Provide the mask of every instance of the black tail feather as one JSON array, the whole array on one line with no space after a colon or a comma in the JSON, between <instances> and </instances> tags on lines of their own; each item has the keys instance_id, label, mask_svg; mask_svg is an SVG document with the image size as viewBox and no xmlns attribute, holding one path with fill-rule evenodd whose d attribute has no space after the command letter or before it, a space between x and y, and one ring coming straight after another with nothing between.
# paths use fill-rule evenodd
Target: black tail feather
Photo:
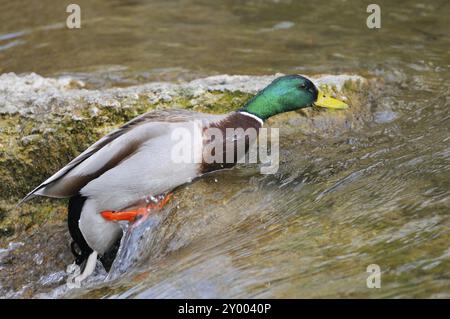
<instances>
[{"instance_id":1,"label":"black tail feather","mask_svg":"<svg viewBox=\"0 0 450 319\"><path fill-rule=\"evenodd\" d=\"M82 209L87 198L79 194L70 198L68 208L68 224L69 232L73 240L71 244L71 250L75 258L75 263L78 265L82 265L93 251L86 241L79 227L79 222ZM116 242L100 259L106 271L109 271L118 251L120 244L120 237Z\"/></svg>"},{"instance_id":2,"label":"black tail feather","mask_svg":"<svg viewBox=\"0 0 450 319\"><path fill-rule=\"evenodd\" d=\"M80 266L89 256L93 250L90 248L81 232L79 226L79 222L82 209L86 198L79 194L70 198L68 208L68 224L69 232L73 240L71 244L71 249L73 254L75 258L75 263Z\"/></svg>"}]
</instances>

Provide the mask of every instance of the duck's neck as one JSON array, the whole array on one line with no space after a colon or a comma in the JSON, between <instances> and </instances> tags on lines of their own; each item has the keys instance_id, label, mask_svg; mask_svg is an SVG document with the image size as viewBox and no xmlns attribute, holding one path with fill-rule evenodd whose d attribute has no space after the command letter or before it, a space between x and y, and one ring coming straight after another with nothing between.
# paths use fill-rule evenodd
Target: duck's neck
<instances>
[{"instance_id":1,"label":"duck's neck","mask_svg":"<svg viewBox=\"0 0 450 319\"><path fill-rule=\"evenodd\" d=\"M239 129L237 128L241 128L246 131L248 128L253 128L257 130L263 126L264 122L263 120L254 114L249 112L244 109L242 109L232 113L227 117L223 120L215 125L215 126L224 131L228 128Z\"/></svg>"},{"instance_id":2,"label":"duck's neck","mask_svg":"<svg viewBox=\"0 0 450 319\"><path fill-rule=\"evenodd\" d=\"M254 128L258 134L259 130L264 124L263 120L251 113L248 113L246 110L242 109L235 112L230 113L229 115L220 121L212 124L209 126L211 127L220 129L226 137L226 129L242 129L245 131L250 128Z\"/></svg>"},{"instance_id":3,"label":"duck's neck","mask_svg":"<svg viewBox=\"0 0 450 319\"><path fill-rule=\"evenodd\" d=\"M260 118L256 115L248 112L244 109L237 111L238 114L251 118L257 121L260 125L260 127L263 126L264 122L263 119Z\"/></svg>"},{"instance_id":4,"label":"duck's neck","mask_svg":"<svg viewBox=\"0 0 450 319\"><path fill-rule=\"evenodd\" d=\"M278 99L279 92L274 92L274 89L270 87L267 87L256 95L245 104L243 108L238 111L245 112L251 114L259 119L263 121L279 113L283 112L283 108Z\"/></svg>"}]
</instances>

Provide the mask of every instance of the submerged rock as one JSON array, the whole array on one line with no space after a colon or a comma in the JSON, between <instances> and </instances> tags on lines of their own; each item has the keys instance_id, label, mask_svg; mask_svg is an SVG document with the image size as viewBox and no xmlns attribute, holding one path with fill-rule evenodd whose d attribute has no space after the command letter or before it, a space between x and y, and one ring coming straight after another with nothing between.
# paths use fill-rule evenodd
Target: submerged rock
<instances>
[{"instance_id":1,"label":"submerged rock","mask_svg":"<svg viewBox=\"0 0 450 319\"><path fill-rule=\"evenodd\" d=\"M23 257L9 257L9 272L29 274L21 280L13 280L0 277L2 291L17 291L33 282L41 282L48 286L52 283L61 283L61 266L72 262L68 248L69 238L64 224L66 217L66 201L38 199L15 208L17 201L36 186L62 167L100 137L138 115L154 109L165 108L182 108L211 113L225 113L239 108L258 91L280 75L264 76L237 76L219 75L180 84L168 83L151 83L135 86L102 90L84 90L84 83L66 77L58 79L45 78L36 74L18 75L11 73L0 75L0 172L2 179L0 186L0 247L5 247L13 238L20 239L31 232L35 234L21 248ZM347 101L351 108L345 111L333 111L310 109L282 114L269 120L267 124L281 128L282 148L312 134L320 136L335 136L360 127L365 119L371 116L368 92L376 89L375 83L356 75L325 75L312 78L321 88ZM186 199L181 208L188 212L197 193L207 195L211 184L207 182L196 182L190 187L179 190L178 197ZM51 247L42 247L46 252L36 251L35 244L49 238L41 227L46 222L45 231L55 231L58 238ZM175 236L175 240L149 252L160 254L180 246L183 241ZM172 227L177 224L164 226L155 236ZM205 217L197 216L200 226ZM21 295L31 295L30 288ZM194 232L185 228L186 235ZM57 255L53 261L48 257ZM124 264L115 266L120 270ZM211 198L211 201L223 200ZM162 225L168 223L165 218Z\"/></svg>"}]
</instances>

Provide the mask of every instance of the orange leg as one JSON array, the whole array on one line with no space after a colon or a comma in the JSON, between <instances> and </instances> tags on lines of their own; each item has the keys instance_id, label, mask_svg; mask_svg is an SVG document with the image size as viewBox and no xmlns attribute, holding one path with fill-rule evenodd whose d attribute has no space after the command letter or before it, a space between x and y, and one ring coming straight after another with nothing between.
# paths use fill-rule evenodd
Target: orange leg
<instances>
[{"instance_id":1,"label":"orange leg","mask_svg":"<svg viewBox=\"0 0 450 319\"><path fill-rule=\"evenodd\" d=\"M110 221L120 221L125 220L131 222L135 221L138 216L142 216L146 214L147 212L147 207L144 207L140 208L136 209L138 210L126 211L105 211L101 212L101 215L106 219Z\"/></svg>"},{"instance_id":2,"label":"orange leg","mask_svg":"<svg viewBox=\"0 0 450 319\"><path fill-rule=\"evenodd\" d=\"M157 209L160 210L165 206L172 196L172 193L170 193L155 203L149 203L146 207L142 207L135 210L125 211L102 211L101 214L104 219L111 221L126 221L133 222L139 219L145 218L149 214L151 210Z\"/></svg>"},{"instance_id":3,"label":"orange leg","mask_svg":"<svg viewBox=\"0 0 450 319\"><path fill-rule=\"evenodd\" d=\"M151 209L162 209L167 203L171 198L173 195L173 193L169 193L161 199L155 203L151 203L146 207L149 207Z\"/></svg>"}]
</instances>

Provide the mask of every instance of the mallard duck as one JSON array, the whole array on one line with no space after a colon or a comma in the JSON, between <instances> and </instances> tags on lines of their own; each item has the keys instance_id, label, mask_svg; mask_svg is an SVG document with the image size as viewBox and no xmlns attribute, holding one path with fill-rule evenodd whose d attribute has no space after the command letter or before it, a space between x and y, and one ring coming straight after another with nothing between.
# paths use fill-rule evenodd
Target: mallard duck
<instances>
[{"instance_id":1,"label":"mallard duck","mask_svg":"<svg viewBox=\"0 0 450 319\"><path fill-rule=\"evenodd\" d=\"M158 202L160 207L167 201L167 194L176 187L189 182L202 174L225 167L213 162L202 160L203 151L207 145L216 142L203 138L205 129L213 127L223 130L227 128L261 128L267 119L277 114L312 106L340 109L348 107L345 103L325 95L308 78L298 75L289 75L278 78L248 101L241 109L222 115L213 115L178 109L169 109L152 111L139 116L100 139L68 164L29 193L22 201L37 195L59 198L69 197L68 214L69 231L73 239L72 249L78 265L84 264L84 272L74 280L79 283L93 272L98 257L104 256L122 236L122 229L117 221L122 220L132 221L144 214L152 204L149 198L161 198ZM171 136L174 130L181 128L199 137L193 143L197 160L187 163L174 163L171 159L171 152L174 142Z\"/></svg>"}]
</instances>

